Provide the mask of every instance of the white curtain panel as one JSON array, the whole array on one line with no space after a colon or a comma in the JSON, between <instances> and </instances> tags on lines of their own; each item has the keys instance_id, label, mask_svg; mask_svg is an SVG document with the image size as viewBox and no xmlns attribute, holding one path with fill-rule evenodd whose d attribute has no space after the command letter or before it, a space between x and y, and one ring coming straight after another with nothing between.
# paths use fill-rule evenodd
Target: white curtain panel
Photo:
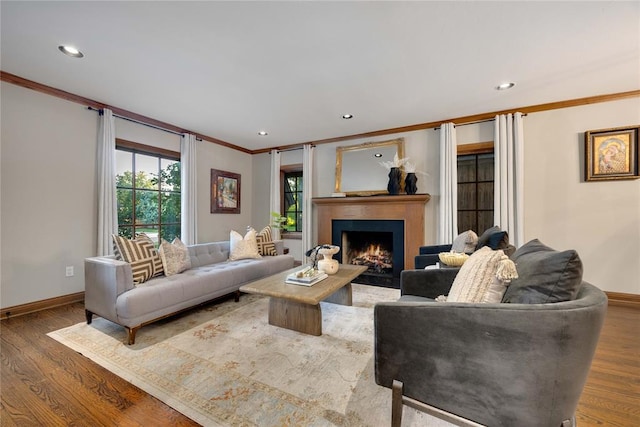
<instances>
[{"instance_id":1,"label":"white curtain panel","mask_svg":"<svg viewBox=\"0 0 640 427\"><path fill-rule=\"evenodd\" d=\"M195 135L191 134L183 134L181 140L181 234L180 238L182 242L188 245L197 244L197 141Z\"/></svg>"},{"instance_id":2,"label":"white curtain panel","mask_svg":"<svg viewBox=\"0 0 640 427\"><path fill-rule=\"evenodd\" d=\"M117 206L116 187L116 169L115 124L112 111L108 109L103 109L100 116L100 120L97 149L98 197L98 221L97 254L99 256L109 255L113 253L112 234L118 234Z\"/></svg>"},{"instance_id":3,"label":"white curtain panel","mask_svg":"<svg viewBox=\"0 0 640 427\"><path fill-rule=\"evenodd\" d=\"M303 147L303 203L302 226L302 262L305 263L305 252L314 246L313 241L312 207L313 187L312 183L313 171L313 146L309 144L305 144ZM325 243L332 243L330 242L322 242Z\"/></svg>"},{"instance_id":4,"label":"white curtain panel","mask_svg":"<svg viewBox=\"0 0 640 427\"><path fill-rule=\"evenodd\" d=\"M519 248L524 242L524 226L523 222L524 212L524 170L524 144L523 121L521 112L516 114L497 115L495 119L494 142L495 170L494 197L494 223L509 233L510 243Z\"/></svg>"},{"instance_id":5,"label":"white curtain panel","mask_svg":"<svg viewBox=\"0 0 640 427\"><path fill-rule=\"evenodd\" d=\"M440 128L440 184L439 223L437 233L437 238L438 244L451 244L458 233L457 216L457 151L456 130L453 123L443 123Z\"/></svg>"},{"instance_id":6,"label":"white curtain panel","mask_svg":"<svg viewBox=\"0 0 640 427\"><path fill-rule=\"evenodd\" d=\"M268 218L269 223L271 220L271 212L281 213L281 183L280 178L281 156L279 151L275 149L270 151L271 161L270 190L270 210ZM281 238L280 229L272 229L272 238L276 240Z\"/></svg>"}]
</instances>

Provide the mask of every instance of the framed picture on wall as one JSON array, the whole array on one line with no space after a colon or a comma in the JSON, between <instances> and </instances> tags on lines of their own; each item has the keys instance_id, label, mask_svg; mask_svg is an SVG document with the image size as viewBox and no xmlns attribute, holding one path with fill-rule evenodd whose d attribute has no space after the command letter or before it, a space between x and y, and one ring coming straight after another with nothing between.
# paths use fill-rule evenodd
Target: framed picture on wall
<instances>
[{"instance_id":1,"label":"framed picture on wall","mask_svg":"<svg viewBox=\"0 0 640 427\"><path fill-rule=\"evenodd\" d=\"M638 137L640 126L585 131L585 175L586 181L635 179L639 178L638 151Z\"/></svg>"},{"instance_id":2,"label":"framed picture on wall","mask_svg":"<svg viewBox=\"0 0 640 427\"><path fill-rule=\"evenodd\" d=\"M234 173L215 169L211 169L211 213L231 213L240 214L241 190L241 175Z\"/></svg>"}]
</instances>

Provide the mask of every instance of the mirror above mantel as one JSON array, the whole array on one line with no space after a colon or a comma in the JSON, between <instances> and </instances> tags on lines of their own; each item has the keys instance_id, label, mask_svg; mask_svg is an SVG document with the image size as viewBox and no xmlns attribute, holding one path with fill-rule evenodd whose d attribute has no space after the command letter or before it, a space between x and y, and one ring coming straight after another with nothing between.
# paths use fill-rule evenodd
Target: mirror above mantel
<instances>
[{"instance_id":1,"label":"mirror above mantel","mask_svg":"<svg viewBox=\"0 0 640 427\"><path fill-rule=\"evenodd\" d=\"M348 196L363 196L383 194L387 194L388 172L380 163L392 161L397 153L399 158L404 158L404 138L398 138L391 140L376 142L370 142L349 146L336 148L335 193L343 193Z\"/></svg>"}]
</instances>

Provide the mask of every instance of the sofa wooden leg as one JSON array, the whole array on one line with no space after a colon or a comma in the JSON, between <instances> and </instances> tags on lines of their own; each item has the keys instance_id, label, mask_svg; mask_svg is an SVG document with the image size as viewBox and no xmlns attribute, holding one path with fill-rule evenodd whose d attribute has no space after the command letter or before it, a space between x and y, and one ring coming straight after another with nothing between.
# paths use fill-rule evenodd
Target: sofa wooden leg
<instances>
[{"instance_id":1,"label":"sofa wooden leg","mask_svg":"<svg viewBox=\"0 0 640 427\"><path fill-rule=\"evenodd\" d=\"M392 387L392 408L391 427L400 427L402 421L403 399L402 392L403 394L403 383L394 379Z\"/></svg>"},{"instance_id":2,"label":"sofa wooden leg","mask_svg":"<svg viewBox=\"0 0 640 427\"><path fill-rule=\"evenodd\" d=\"M91 324L92 322L93 313L90 311L85 309L85 315L87 324Z\"/></svg>"},{"instance_id":3,"label":"sofa wooden leg","mask_svg":"<svg viewBox=\"0 0 640 427\"><path fill-rule=\"evenodd\" d=\"M133 345L135 342L135 337L137 332L140 328L140 326L136 327L131 328L127 327L128 338L127 341L128 345Z\"/></svg>"},{"instance_id":4,"label":"sofa wooden leg","mask_svg":"<svg viewBox=\"0 0 640 427\"><path fill-rule=\"evenodd\" d=\"M239 302L240 296L240 292L238 289L235 293L235 302Z\"/></svg>"}]
</instances>

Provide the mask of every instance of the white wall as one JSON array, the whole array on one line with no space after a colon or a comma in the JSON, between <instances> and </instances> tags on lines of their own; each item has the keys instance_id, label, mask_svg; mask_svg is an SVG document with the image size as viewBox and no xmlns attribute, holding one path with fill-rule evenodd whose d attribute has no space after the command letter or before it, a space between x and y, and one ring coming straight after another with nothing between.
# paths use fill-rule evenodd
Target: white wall
<instances>
[{"instance_id":1,"label":"white wall","mask_svg":"<svg viewBox=\"0 0 640 427\"><path fill-rule=\"evenodd\" d=\"M97 203L96 198L96 148L98 128L98 114L78 104L3 82L0 86L1 119L0 218L0 247L1 259L0 306L4 308L84 291L84 258L96 254ZM228 240L231 228L244 233L252 218L253 171L251 155L204 141L198 141L198 241ZM241 174L241 214L210 214L210 171L211 167ZM180 152L180 136L116 118L116 137ZM74 266L74 277L65 277L66 266Z\"/></svg>"}]
</instances>

